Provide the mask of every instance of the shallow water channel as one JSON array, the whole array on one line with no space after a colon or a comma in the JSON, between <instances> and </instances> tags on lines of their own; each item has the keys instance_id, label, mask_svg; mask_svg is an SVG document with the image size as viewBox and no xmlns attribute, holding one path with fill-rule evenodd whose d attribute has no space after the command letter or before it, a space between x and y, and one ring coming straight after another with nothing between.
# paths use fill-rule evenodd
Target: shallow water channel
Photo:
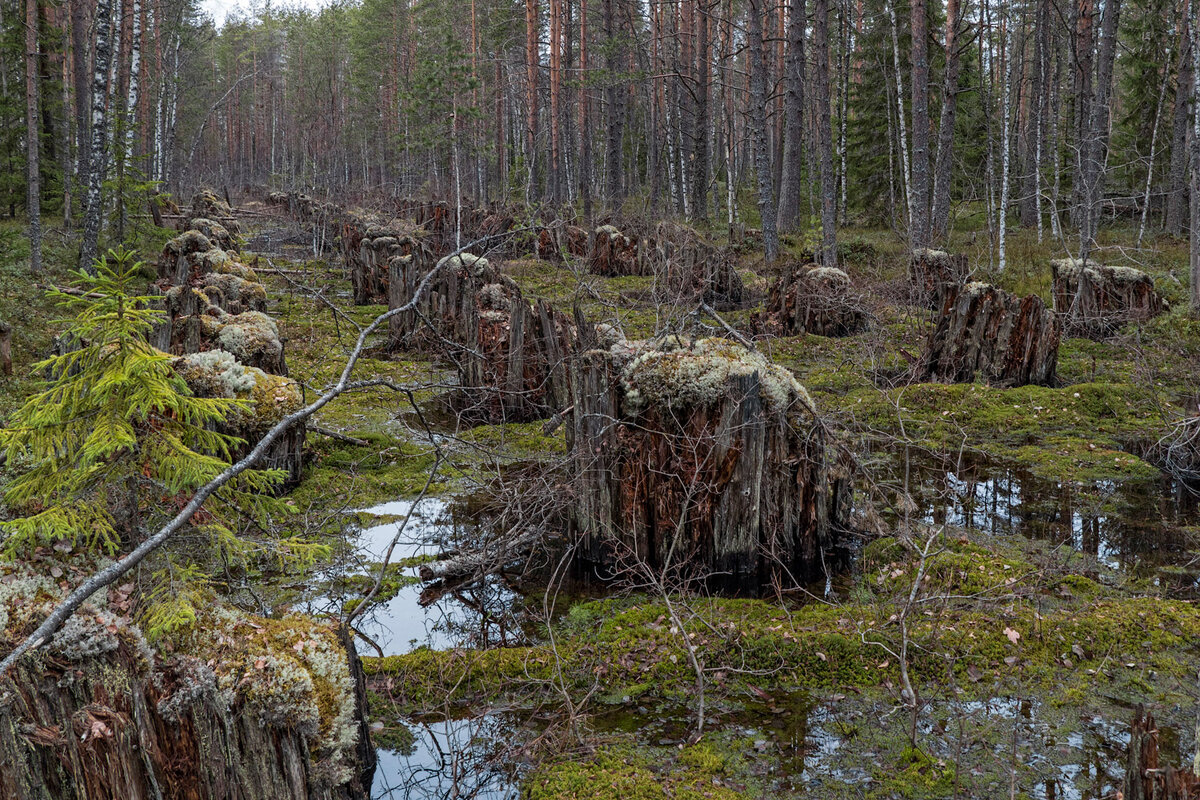
<instances>
[{"instance_id":1,"label":"shallow water channel","mask_svg":"<svg viewBox=\"0 0 1200 800\"><path fill-rule=\"evenodd\" d=\"M1196 503L1189 493L1166 480L1084 485L1043 483L1015 469L902 455L891 462L887 480L905 488L914 505L909 517L930 523L974 528L1000 536L1026 536L1074 549L1117 571L1156 582L1173 596L1196 596L1200 571L1195 552ZM940 701L941 724L932 713L921 725L958 724L958 764L987 764L1019 754L1038 782L1018 787L1028 796L1053 800L1110 797L1120 785L1127 719L1079 718L1044 707L1036 700L999 697L983 702ZM736 709L714 709L711 727L751 743L751 768L773 795L806 795L821 787L857 786L864 790L873 779L868 767L877 741L865 733L899 721L881 722L879 703L814 697L803 691L754 700ZM408 718L401 721L413 735L411 747L381 747L372 797L380 799L469 797L500 800L520 797L519 744L537 735L542 725L523 711L477 710L476 716ZM421 584L413 582L371 611L358 627L372 644L358 643L363 654L402 654L420 646L435 648L505 646L529 640L523 594L497 576L482 584L447 594L426 607L420 606ZM436 553L472 537L472 522L464 521L448 498L426 498L414 510L411 501L398 501L363 510L382 519L379 524L350 531L356 559L340 567L348 572L368 573L393 541L405 514L413 513L392 554L392 561ZM689 736L690 710L618 704L593 708L592 728L601 734L628 733L650 746L679 746ZM1164 732L1164 755L1176 758L1180 743L1174 731ZM1008 793L1010 786L977 786L973 789ZM996 738L1012 744L1012 752L997 748ZM315 604L336 599L327 594L313 600Z\"/></svg>"}]
</instances>

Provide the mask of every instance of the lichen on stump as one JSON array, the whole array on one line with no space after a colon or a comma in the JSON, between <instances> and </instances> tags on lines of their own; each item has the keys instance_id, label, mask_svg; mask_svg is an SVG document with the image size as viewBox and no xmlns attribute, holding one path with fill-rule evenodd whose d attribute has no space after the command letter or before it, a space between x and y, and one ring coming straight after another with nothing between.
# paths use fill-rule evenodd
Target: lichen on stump
<instances>
[{"instance_id":1,"label":"lichen on stump","mask_svg":"<svg viewBox=\"0 0 1200 800\"><path fill-rule=\"evenodd\" d=\"M171 634L171 649L149 643L128 615L128 592L112 589L98 593L58 631L41 652L24 657L0 683L0 796L10 800L91 800L173 798L212 800L353 800L366 796L375 767L367 729L361 667L344 632L325 621L300 615L271 620L215 603L204 609L190 630ZM36 564L26 561L0 563L0 646L12 647L63 598L67 584L49 576L51 568L78 579L104 565L87 556L66 556Z\"/></svg>"},{"instance_id":2,"label":"lichen on stump","mask_svg":"<svg viewBox=\"0 0 1200 800\"><path fill-rule=\"evenodd\" d=\"M512 278L502 274L489 260L465 252L442 262L414 310L388 320L391 346L437 353L457 365L459 389L451 394L453 409L471 419L493 422L520 422L551 416L569 403L569 390L565 362L573 348L574 329L569 319L544 300L528 301ZM426 272L410 258L396 258L391 264L389 307L397 308L407 303Z\"/></svg>"},{"instance_id":3,"label":"lichen on stump","mask_svg":"<svg viewBox=\"0 0 1200 800\"><path fill-rule=\"evenodd\" d=\"M761 327L774 334L788 336L807 333L830 337L845 337L861 331L867 324L862 298L854 291L849 276L840 269L807 263L796 265L785 273L770 289L765 311L761 318Z\"/></svg>"},{"instance_id":4,"label":"lichen on stump","mask_svg":"<svg viewBox=\"0 0 1200 800\"><path fill-rule=\"evenodd\" d=\"M958 285L965 282L969 274L967 255L953 254L935 249L919 248L912 252L910 263L910 278L918 303L935 308L943 290L948 285Z\"/></svg>"},{"instance_id":5,"label":"lichen on stump","mask_svg":"<svg viewBox=\"0 0 1200 800\"><path fill-rule=\"evenodd\" d=\"M772 364L763 356L724 339L689 340L665 339L651 342L624 342L579 354L570 364L573 399L568 435L574 461L578 556L584 567L606 577L647 568L680 580L697 580L715 590L754 593L792 587L815 576L821 568L822 551L837 544L852 502L851 464L829 438L808 394L788 370Z\"/></svg>"},{"instance_id":6,"label":"lichen on stump","mask_svg":"<svg viewBox=\"0 0 1200 800\"><path fill-rule=\"evenodd\" d=\"M915 380L925 382L968 383L978 379L995 386L1010 387L1032 384L1054 386L1058 346L1062 328L1054 315L1036 294L1020 298L988 284L975 282L960 286L948 286L943 293L939 317L915 369Z\"/></svg>"},{"instance_id":7,"label":"lichen on stump","mask_svg":"<svg viewBox=\"0 0 1200 800\"><path fill-rule=\"evenodd\" d=\"M197 397L236 399L244 401L245 407L229 415L223 423L215 426L218 432L239 438L245 443L232 454L234 461L246 456L274 425L303 406L303 395L299 385L288 378L267 373L258 368L243 364L227 351L216 349L182 356L174 361L174 369ZM285 489L297 485L302 476L305 424L293 426L273 442L258 464L259 468L284 470L287 476L280 488Z\"/></svg>"},{"instance_id":8,"label":"lichen on stump","mask_svg":"<svg viewBox=\"0 0 1200 800\"><path fill-rule=\"evenodd\" d=\"M1143 322L1169 310L1169 304L1155 291L1153 281L1146 273L1132 268L1099 265L1091 262L1085 264L1074 258L1052 260L1054 310L1062 316L1067 334L1099 339L1113 335L1126 323Z\"/></svg>"},{"instance_id":9,"label":"lichen on stump","mask_svg":"<svg viewBox=\"0 0 1200 800\"><path fill-rule=\"evenodd\" d=\"M588 270L593 274L609 277L649 275L653 274L649 260L644 257L644 250L638 237L627 236L614 226L605 224L598 227L593 232L591 248L587 256Z\"/></svg>"}]
</instances>

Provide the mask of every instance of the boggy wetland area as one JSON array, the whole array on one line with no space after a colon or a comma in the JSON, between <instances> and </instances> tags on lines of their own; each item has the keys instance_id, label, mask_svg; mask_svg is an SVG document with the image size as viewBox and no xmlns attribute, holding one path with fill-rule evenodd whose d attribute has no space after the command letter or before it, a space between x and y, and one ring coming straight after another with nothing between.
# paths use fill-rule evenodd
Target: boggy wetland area
<instances>
[{"instance_id":1,"label":"boggy wetland area","mask_svg":"<svg viewBox=\"0 0 1200 800\"><path fill-rule=\"evenodd\" d=\"M304 796L340 797L350 784L376 798L1113 797L1126 791L1133 721L1144 709L1154 716L1154 752L1164 766L1189 768L1196 745L1200 570L1192 463L1200 326L1187 315L1184 248L1166 238L1130 259L1107 232L1098 253L1133 265L1123 277L1152 285L1155 311L1075 320L1051 299L1069 273L1100 283L1113 269L1088 274L1021 231L1002 275L978 253L909 252L888 233L845 231L840 274L812 264L802 240L785 239L782 259L768 265L752 244L714 243L693 229L668 224L628 238L613 224L589 232L554 221L520 223L500 210L474 212L473 255L454 256L452 213L445 204L416 204L390 220L279 194L229 207L209 192L178 214L189 231L160 230L128 293L159 312L148 335L196 397L242 398L245 410L212 427L251 442L335 383L362 330L413 291L428 298L363 337L352 388L306 419L307 433L275 440L267 458L287 476L264 509L247 509L231 529L245 547L213 546L197 533L175 546L205 568L186 621L150 634L137 582L163 579L145 568L96 594L50 644L21 662L6 687L3 773L46 785L119 787L146 779L302 780ZM53 366L31 364L57 349L74 323L54 308L55 301L90 302L77 291L50 296L12 269L4 286L15 364L0 393L10 421ZM122 554L89 555L64 544L7 561L2 591L6 639L16 643L88 572ZM1044 296L1045 336L1062 334L1042 386L997 376L1001 359L1040 358L1037 345L1005 353L1015 297ZM719 264L738 297L707 297L671 270ZM949 328L964 344L940 363L975 368L975 380L921 379ZM924 273L967 266L962 281L929 291ZM337 243L313 257L313 229L337 227ZM278 556L279 542L317 545L301 559ZM5 481L29 467L10 447ZM71 276L51 273L38 281L67 287ZM418 292L407 274L434 274Z\"/></svg>"}]
</instances>

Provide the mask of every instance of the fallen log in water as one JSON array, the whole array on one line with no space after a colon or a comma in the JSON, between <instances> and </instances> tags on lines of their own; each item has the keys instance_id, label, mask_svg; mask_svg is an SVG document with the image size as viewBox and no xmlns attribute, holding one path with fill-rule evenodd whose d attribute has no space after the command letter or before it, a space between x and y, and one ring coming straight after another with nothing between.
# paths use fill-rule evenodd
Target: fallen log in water
<instances>
[{"instance_id":1,"label":"fallen log in water","mask_svg":"<svg viewBox=\"0 0 1200 800\"><path fill-rule=\"evenodd\" d=\"M505 568L514 562L525 557L545 537L542 531L526 531L515 534L508 534L485 543L480 549L466 552L457 552L448 557L419 565L418 572L420 579L425 582L438 581L473 582Z\"/></svg>"},{"instance_id":2,"label":"fallen log in water","mask_svg":"<svg viewBox=\"0 0 1200 800\"><path fill-rule=\"evenodd\" d=\"M1146 273L1132 268L1105 266L1089 262L1085 265L1076 259L1059 259L1051 262L1053 278L1053 299L1055 311L1063 317L1066 335L1099 339L1113 335L1125 324L1146 321L1168 310L1170 305L1155 291L1153 281Z\"/></svg>"},{"instance_id":3,"label":"fallen log in water","mask_svg":"<svg viewBox=\"0 0 1200 800\"><path fill-rule=\"evenodd\" d=\"M651 342L623 342L577 355L570 366L574 401L568 438L573 453L577 503L574 526L580 540L578 554L581 565L604 576L631 574L644 577L645 569L682 581L696 580L713 589L754 593L791 588L817 575L821 568L823 550L837 544L852 503L851 462L831 441L808 395L788 370L771 364L764 356L725 339L690 341L665 339Z\"/></svg>"},{"instance_id":4,"label":"fallen log in water","mask_svg":"<svg viewBox=\"0 0 1200 800\"><path fill-rule=\"evenodd\" d=\"M997 386L1011 387L1029 384L1054 385L1061 325L1036 294L1021 299L986 283L970 283L962 286L947 286L942 294L940 314L914 372L915 380L925 382L965 383L978 379Z\"/></svg>"}]
</instances>

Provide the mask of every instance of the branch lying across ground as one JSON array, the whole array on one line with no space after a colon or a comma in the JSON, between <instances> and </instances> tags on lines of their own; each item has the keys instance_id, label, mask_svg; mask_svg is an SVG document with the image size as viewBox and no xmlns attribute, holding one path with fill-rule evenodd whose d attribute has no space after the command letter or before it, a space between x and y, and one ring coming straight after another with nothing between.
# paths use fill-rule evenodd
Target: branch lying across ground
<instances>
[{"instance_id":1,"label":"branch lying across ground","mask_svg":"<svg viewBox=\"0 0 1200 800\"><path fill-rule=\"evenodd\" d=\"M351 382L350 378L370 335L392 318L413 309L438 271L455 256L467 251L485 240L477 240L463 246L441 259L434 268L424 275L408 302L379 316L361 331L336 384L311 403L287 416L272 427L247 455L227 468L196 492L190 501L168 523L126 555L88 578L68 595L32 633L18 644L0 663L0 677L8 673L23 655L46 644L59 628L98 591L116 582L180 531L201 508L206 500L237 476L256 465L275 441L295 425L305 421L330 402L345 392L384 383L380 381Z\"/></svg>"}]
</instances>

